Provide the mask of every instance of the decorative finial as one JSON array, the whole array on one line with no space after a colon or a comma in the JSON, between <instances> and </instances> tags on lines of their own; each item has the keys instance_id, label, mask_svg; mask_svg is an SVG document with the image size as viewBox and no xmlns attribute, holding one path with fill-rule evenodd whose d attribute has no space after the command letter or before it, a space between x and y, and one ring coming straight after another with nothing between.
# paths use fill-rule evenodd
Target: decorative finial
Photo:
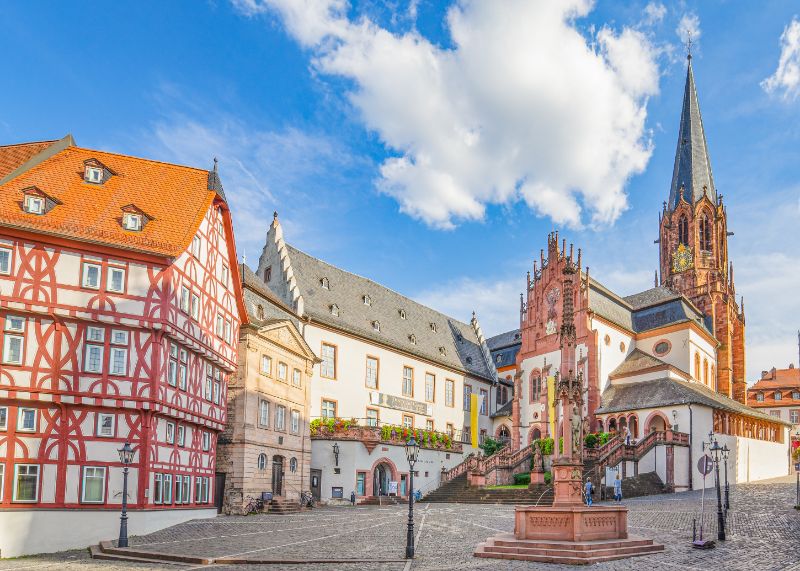
<instances>
[{"instance_id":1,"label":"decorative finial","mask_svg":"<svg viewBox=\"0 0 800 571\"><path fill-rule=\"evenodd\" d=\"M278 215L277 211L274 211L273 214L273 220L276 221L277 221L278 217Z\"/></svg>"},{"instance_id":2,"label":"decorative finial","mask_svg":"<svg viewBox=\"0 0 800 571\"><path fill-rule=\"evenodd\" d=\"M213 159L213 164L214 162L213 168L213 172L216 173L218 172L218 158L215 156Z\"/></svg>"},{"instance_id":3,"label":"decorative finial","mask_svg":"<svg viewBox=\"0 0 800 571\"><path fill-rule=\"evenodd\" d=\"M692 43L691 30L687 30L686 50L687 52L687 60L691 61L692 57L691 51Z\"/></svg>"}]
</instances>

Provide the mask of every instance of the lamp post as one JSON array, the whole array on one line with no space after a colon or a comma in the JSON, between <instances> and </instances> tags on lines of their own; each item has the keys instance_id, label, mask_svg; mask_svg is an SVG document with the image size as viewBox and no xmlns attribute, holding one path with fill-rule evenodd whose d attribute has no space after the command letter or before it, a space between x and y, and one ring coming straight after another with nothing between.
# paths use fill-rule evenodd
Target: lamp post
<instances>
[{"instance_id":1,"label":"lamp post","mask_svg":"<svg viewBox=\"0 0 800 571\"><path fill-rule=\"evenodd\" d=\"M724 462L724 476L725 480L724 491L724 506L726 514L730 508L729 495L729 486L727 470L727 463L729 456L730 450L725 444L721 450L722 458Z\"/></svg>"},{"instance_id":2,"label":"lamp post","mask_svg":"<svg viewBox=\"0 0 800 571\"><path fill-rule=\"evenodd\" d=\"M715 476L715 484L717 496L717 508L718 530L718 539L724 541L726 538L725 527L725 520L723 512L720 481L719 466L720 455L723 448L719 446L717 439L711 439L711 433L710 436L711 443L708 450L712 453L712 458L714 462Z\"/></svg>"},{"instance_id":3,"label":"lamp post","mask_svg":"<svg viewBox=\"0 0 800 571\"><path fill-rule=\"evenodd\" d=\"M126 442L122 448L118 450L120 460L123 465L123 482L122 505L120 524L120 529L118 543L118 547L128 547L127 524L128 517L127 512L127 497L129 464L133 462L134 451L129 442Z\"/></svg>"},{"instance_id":4,"label":"lamp post","mask_svg":"<svg viewBox=\"0 0 800 571\"><path fill-rule=\"evenodd\" d=\"M413 475L414 477L414 466L417 461L419 453L419 445L416 441L413 435L407 442L405 447L406 455L409 464L410 476L409 501L408 530L407 530L406 559L414 559L414 531L413 514L414 492Z\"/></svg>"}]
</instances>

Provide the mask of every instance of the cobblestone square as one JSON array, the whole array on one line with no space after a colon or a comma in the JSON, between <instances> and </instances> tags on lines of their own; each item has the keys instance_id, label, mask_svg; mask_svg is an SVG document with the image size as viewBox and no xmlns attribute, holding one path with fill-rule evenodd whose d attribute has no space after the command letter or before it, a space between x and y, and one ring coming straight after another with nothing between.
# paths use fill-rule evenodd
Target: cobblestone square
<instances>
[{"instance_id":1,"label":"cobblestone square","mask_svg":"<svg viewBox=\"0 0 800 571\"><path fill-rule=\"evenodd\" d=\"M409 568L403 560L407 517L406 506L383 507L323 508L292 516L267 515L194 520L145 536L132 538L130 546L155 552L214 557L235 557L277 560L320 561L308 564L182 566L91 560L84 550L0 561L0 571L54 569L110 571L145 568L154 569L197 568L204 567L227 570L264 568L281 569L401 570ZM800 513L793 509L795 492L794 477L734 487L731 494L732 508L727 519L728 540L712 550L699 551L690 547L693 519L699 515L700 491L627 500L630 533L655 539L666 546L664 553L594 565L595 570L673 569L750 571L800 570L800 555L796 548L800 533ZM410 568L418 570L483 569L548 569L561 571L570 567L515 561L478 559L471 556L476 545L495 533L513 531L513 506L421 503L415 511L418 536L417 556ZM716 538L716 496L710 489L706 494L706 537ZM345 559L360 560L353 563L329 562Z\"/></svg>"}]
</instances>

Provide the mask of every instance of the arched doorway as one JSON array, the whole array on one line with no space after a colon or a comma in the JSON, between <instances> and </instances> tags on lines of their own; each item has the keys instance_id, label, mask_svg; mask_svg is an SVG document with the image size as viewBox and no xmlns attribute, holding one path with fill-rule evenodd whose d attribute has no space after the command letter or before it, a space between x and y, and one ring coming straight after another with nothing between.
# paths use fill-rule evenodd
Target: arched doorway
<instances>
[{"instance_id":1,"label":"arched doorway","mask_svg":"<svg viewBox=\"0 0 800 571\"><path fill-rule=\"evenodd\" d=\"M391 467L386 463L381 462L376 466L373 472L373 495L376 496L380 495L385 496L389 494L389 482L391 481L392 473Z\"/></svg>"},{"instance_id":2,"label":"arched doorway","mask_svg":"<svg viewBox=\"0 0 800 571\"><path fill-rule=\"evenodd\" d=\"M534 428L531 435L531 442L541 439L541 430L538 428Z\"/></svg>"},{"instance_id":3,"label":"arched doorway","mask_svg":"<svg viewBox=\"0 0 800 571\"><path fill-rule=\"evenodd\" d=\"M628 424L633 438L639 438L638 427L638 420L636 416L631 416Z\"/></svg>"},{"instance_id":4,"label":"arched doorway","mask_svg":"<svg viewBox=\"0 0 800 571\"><path fill-rule=\"evenodd\" d=\"M508 443L510 441L511 435L509 428L505 425L501 425L498 430L497 434L497 438L500 442L504 443Z\"/></svg>"},{"instance_id":5,"label":"arched doorway","mask_svg":"<svg viewBox=\"0 0 800 571\"><path fill-rule=\"evenodd\" d=\"M621 417L618 422L618 429L621 434L624 435L627 427L627 421L625 417Z\"/></svg>"},{"instance_id":6,"label":"arched doorway","mask_svg":"<svg viewBox=\"0 0 800 571\"><path fill-rule=\"evenodd\" d=\"M283 456L277 455L273 457L272 470L272 491L274 496L281 496L283 491L284 468L285 460Z\"/></svg>"},{"instance_id":7,"label":"arched doorway","mask_svg":"<svg viewBox=\"0 0 800 571\"><path fill-rule=\"evenodd\" d=\"M667 428L667 422L665 417L659 413L655 412L650 415L647 421L645 430L648 434L655 431L665 431Z\"/></svg>"},{"instance_id":8,"label":"arched doorway","mask_svg":"<svg viewBox=\"0 0 800 571\"><path fill-rule=\"evenodd\" d=\"M616 419L612 418L608 420L608 430L611 434L612 433L617 431L617 428Z\"/></svg>"}]
</instances>

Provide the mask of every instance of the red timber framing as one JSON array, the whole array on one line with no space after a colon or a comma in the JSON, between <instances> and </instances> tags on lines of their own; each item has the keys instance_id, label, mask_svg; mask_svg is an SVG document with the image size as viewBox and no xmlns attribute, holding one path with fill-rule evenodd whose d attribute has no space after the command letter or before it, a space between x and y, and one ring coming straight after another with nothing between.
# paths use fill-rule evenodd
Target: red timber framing
<instances>
[{"instance_id":1,"label":"red timber framing","mask_svg":"<svg viewBox=\"0 0 800 571\"><path fill-rule=\"evenodd\" d=\"M0 508L21 510L62 508L120 509L122 478L117 450L128 440L136 451L131 469L129 505L134 509L206 508L213 504L216 440L226 421L227 377L235 371L240 320L244 312L229 209L221 195L203 187L210 197L185 238L185 250L174 258L110 244L89 243L67 236L9 227L0 216L0 248L11 252L9 272L0 271L0 466ZM37 466L37 476L25 493L15 485L21 465ZM93 493L86 493L86 468L104 468L91 474L103 481L94 484ZM178 482L189 476L177 505ZM189 303L182 306L182 291L189 291ZM169 495L164 488L167 474L171 485ZM148 205L139 199L136 203L149 212ZM88 266L96 275L86 279ZM23 339L13 347L11 337Z\"/></svg>"}]
</instances>

